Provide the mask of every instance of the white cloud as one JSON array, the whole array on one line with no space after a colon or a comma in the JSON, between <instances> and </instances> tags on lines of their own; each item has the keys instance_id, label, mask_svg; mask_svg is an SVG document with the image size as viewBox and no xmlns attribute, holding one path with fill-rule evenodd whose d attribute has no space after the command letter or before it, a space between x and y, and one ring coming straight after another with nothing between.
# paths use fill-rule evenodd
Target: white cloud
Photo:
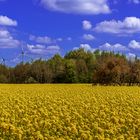
<instances>
[{"instance_id":1,"label":"white cloud","mask_svg":"<svg viewBox=\"0 0 140 140\"><path fill-rule=\"evenodd\" d=\"M92 48L92 46L88 44L80 44L80 47L74 47L73 50L78 50L76 49L82 48L86 51L90 51L93 52L98 49L98 50L103 51L109 51L117 53L119 52L120 53L126 54L126 57L129 58L134 58L136 57L136 53L139 57L140 47L140 42L134 41L136 40L131 40L127 45L123 45L118 43L114 44L106 43L95 48Z\"/></svg>"},{"instance_id":2,"label":"white cloud","mask_svg":"<svg viewBox=\"0 0 140 140\"><path fill-rule=\"evenodd\" d=\"M82 22L83 28L84 30L88 30L92 29L92 25L90 21L85 20Z\"/></svg>"},{"instance_id":3,"label":"white cloud","mask_svg":"<svg viewBox=\"0 0 140 140\"><path fill-rule=\"evenodd\" d=\"M59 51L60 49L61 48L57 45L53 45L55 46L47 46L47 50L55 51Z\"/></svg>"},{"instance_id":4,"label":"white cloud","mask_svg":"<svg viewBox=\"0 0 140 140\"><path fill-rule=\"evenodd\" d=\"M127 58L132 59L136 57L136 54L130 53L128 53L127 56Z\"/></svg>"},{"instance_id":5,"label":"white cloud","mask_svg":"<svg viewBox=\"0 0 140 140\"><path fill-rule=\"evenodd\" d=\"M94 40L96 38L92 35L90 34L84 34L83 37L83 39L90 41Z\"/></svg>"},{"instance_id":6,"label":"white cloud","mask_svg":"<svg viewBox=\"0 0 140 140\"><path fill-rule=\"evenodd\" d=\"M74 47L73 50L78 50L80 48L78 47Z\"/></svg>"},{"instance_id":7,"label":"white cloud","mask_svg":"<svg viewBox=\"0 0 140 140\"><path fill-rule=\"evenodd\" d=\"M100 23L99 22L93 30L99 32L111 33L116 34L128 34L139 33L140 31L140 18L132 17L126 17L123 21L117 20L119 21L114 20L108 21L104 21Z\"/></svg>"},{"instance_id":8,"label":"white cloud","mask_svg":"<svg viewBox=\"0 0 140 140\"><path fill-rule=\"evenodd\" d=\"M99 47L100 50L110 51L119 52L119 51L124 52L128 51L128 48L127 47L123 45L118 43L116 44L110 45L112 44L106 43L100 46Z\"/></svg>"},{"instance_id":9,"label":"white cloud","mask_svg":"<svg viewBox=\"0 0 140 140\"><path fill-rule=\"evenodd\" d=\"M20 44L20 42L12 37L12 36L9 31L1 29L0 30L0 48L14 48L19 46Z\"/></svg>"},{"instance_id":10,"label":"white cloud","mask_svg":"<svg viewBox=\"0 0 140 140\"><path fill-rule=\"evenodd\" d=\"M128 46L129 48L133 49L140 50L140 42L138 42L134 40L130 41L130 42Z\"/></svg>"},{"instance_id":11,"label":"white cloud","mask_svg":"<svg viewBox=\"0 0 140 140\"><path fill-rule=\"evenodd\" d=\"M80 48L82 48L86 51L93 51L92 47L88 44L80 44Z\"/></svg>"},{"instance_id":12,"label":"white cloud","mask_svg":"<svg viewBox=\"0 0 140 140\"><path fill-rule=\"evenodd\" d=\"M34 41L37 43L44 44L53 44L58 42L62 42L63 40L63 38L59 38L61 37L55 39L47 36L38 36L30 35L29 38L29 40Z\"/></svg>"},{"instance_id":13,"label":"white cloud","mask_svg":"<svg viewBox=\"0 0 140 140\"><path fill-rule=\"evenodd\" d=\"M54 46L48 46L37 44L38 45L33 45L27 44L27 47L30 53L37 54L43 54L41 55L48 54L52 54L59 53L60 49L60 47L56 45Z\"/></svg>"},{"instance_id":14,"label":"white cloud","mask_svg":"<svg viewBox=\"0 0 140 140\"><path fill-rule=\"evenodd\" d=\"M140 49L140 42L135 41L137 40L132 40L128 43L129 44L125 46L123 45L118 43L116 44L112 44L106 43L98 47L100 50L108 51L112 51L117 52L127 53L127 56L129 53L129 56L135 53L139 53Z\"/></svg>"},{"instance_id":15,"label":"white cloud","mask_svg":"<svg viewBox=\"0 0 140 140\"><path fill-rule=\"evenodd\" d=\"M33 35L30 35L29 38L31 41L34 41L38 43L47 44L51 44L52 43L52 39L51 38L47 36L41 37L42 36L37 37Z\"/></svg>"},{"instance_id":16,"label":"white cloud","mask_svg":"<svg viewBox=\"0 0 140 140\"><path fill-rule=\"evenodd\" d=\"M17 26L18 22L17 24L17 21L10 18L9 17L0 15L0 25L7 26Z\"/></svg>"},{"instance_id":17,"label":"white cloud","mask_svg":"<svg viewBox=\"0 0 140 140\"><path fill-rule=\"evenodd\" d=\"M140 4L140 0L129 0L129 3Z\"/></svg>"},{"instance_id":18,"label":"white cloud","mask_svg":"<svg viewBox=\"0 0 140 140\"><path fill-rule=\"evenodd\" d=\"M61 38L57 38L56 41L62 42L64 40Z\"/></svg>"},{"instance_id":19,"label":"white cloud","mask_svg":"<svg viewBox=\"0 0 140 140\"><path fill-rule=\"evenodd\" d=\"M82 48L86 51L90 51L93 52L96 50L94 49L88 44L80 44L80 47L74 47L73 50L78 50L76 49Z\"/></svg>"},{"instance_id":20,"label":"white cloud","mask_svg":"<svg viewBox=\"0 0 140 140\"><path fill-rule=\"evenodd\" d=\"M90 14L88 15L94 14L92 15L97 14L106 14L111 12L111 11L107 3L109 1L105 0L40 0L41 4L47 9L54 11L57 11L65 13L83 14Z\"/></svg>"}]
</instances>

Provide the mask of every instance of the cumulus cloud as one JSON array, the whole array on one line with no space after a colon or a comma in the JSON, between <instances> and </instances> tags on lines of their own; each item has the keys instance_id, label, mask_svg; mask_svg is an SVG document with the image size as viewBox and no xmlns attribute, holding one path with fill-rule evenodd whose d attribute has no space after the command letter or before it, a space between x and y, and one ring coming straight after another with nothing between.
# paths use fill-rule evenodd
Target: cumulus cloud
<instances>
[{"instance_id":1,"label":"cumulus cloud","mask_svg":"<svg viewBox=\"0 0 140 140\"><path fill-rule=\"evenodd\" d=\"M83 28L84 30L88 30L92 29L92 25L90 21L85 20L82 22Z\"/></svg>"},{"instance_id":2,"label":"cumulus cloud","mask_svg":"<svg viewBox=\"0 0 140 140\"><path fill-rule=\"evenodd\" d=\"M132 54L135 53L139 53L140 51L140 42L139 42L135 40L131 40L126 46L123 45L118 43L114 44L106 43L98 47L98 49L106 51L110 51L119 52L130 54L128 53Z\"/></svg>"},{"instance_id":3,"label":"cumulus cloud","mask_svg":"<svg viewBox=\"0 0 140 140\"><path fill-rule=\"evenodd\" d=\"M108 21L104 21L100 23L99 22L93 30L97 32L113 33L114 34L128 34L139 33L140 31L140 18L134 17L126 17L123 21L117 20L119 21L114 20Z\"/></svg>"},{"instance_id":4,"label":"cumulus cloud","mask_svg":"<svg viewBox=\"0 0 140 140\"><path fill-rule=\"evenodd\" d=\"M100 46L99 47L100 50L108 51L121 52L119 51L124 52L128 51L128 48L127 47L123 45L118 43L116 44L110 45L112 44L106 43Z\"/></svg>"},{"instance_id":5,"label":"cumulus cloud","mask_svg":"<svg viewBox=\"0 0 140 140\"><path fill-rule=\"evenodd\" d=\"M44 44L51 44L59 42L62 42L63 40L63 38L58 38L54 39L50 37L46 36L38 36L30 35L29 38L29 40L34 41L37 43Z\"/></svg>"},{"instance_id":6,"label":"cumulus cloud","mask_svg":"<svg viewBox=\"0 0 140 140\"><path fill-rule=\"evenodd\" d=\"M130 42L128 46L129 48L137 50L140 50L140 42L138 42L134 40L130 41Z\"/></svg>"},{"instance_id":7,"label":"cumulus cloud","mask_svg":"<svg viewBox=\"0 0 140 140\"><path fill-rule=\"evenodd\" d=\"M136 54L132 53L128 53L127 56L128 59L134 59L136 56Z\"/></svg>"},{"instance_id":8,"label":"cumulus cloud","mask_svg":"<svg viewBox=\"0 0 140 140\"><path fill-rule=\"evenodd\" d=\"M1 29L0 30L0 48L14 48L19 46L20 44L20 42L18 40L14 39L12 35L11 35L9 31Z\"/></svg>"},{"instance_id":9,"label":"cumulus cloud","mask_svg":"<svg viewBox=\"0 0 140 140\"><path fill-rule=\"evenodd\" d=\"M86 51L89 51L93 52L98 49L98 50L103 51L109 51L117 53L119 52L120 53L126 54L127 58L134 58L136 57L136 53L139 57L140 47L140 42L138 42L135 40L131 40L127 45L123 45L119 43L113 44L107 42L107 43L101 45L96 47L97 48L93 48L90 44L80 44L80 46L78 47L74 47L73 50L78 50L76 49L82 48Z\"/></svg>"},{"instance_id":10,"label":"cumulus cloud","mask_svg":"<svg viewBox=\"0 0 140 140\"><path fill-rule=\"evenodd\" d=\"M43 37L39 36L37 37L33 35L30 35L29 38L31 41L34 41L38 43L47 44L51 44L52 43L52 39L50 37L46 36Z\"/></svg>"},{"instance_id":11,"label":"cumulus cloud","mask_svg":"<svg viewBox=\"0 0 140 140\"><path fill-rule=\"evenodd\" d=\"M38 44L34 45L27 44L27 47L30 53L34 54L38 54L42 55L47 54L52 54L59 53L60 49L61 48L57 45L53 46L47 46Z\"/></svg>"},{"instance_id":12,"label":"cumulus cloud","mask_svg":"<svg viewBox=\"0 0 140 140\"><path fill-rule=\"evenodd\" d=\"M80 48L84 49L85 51L89 51L94 52L96 50L93 48L88 44L80 44L80 47L74 47L73 50L76 50Z\"/></svg>"},{"instance_id":13,"label":"cumulus cloud","mask_svg":"<svg viewBox=\"0 0 140 140\"><path fill-rule=\"evenodd\" d=\"M88 41L91 41L95 39L95 37L91 34L84 34L83 36L83 40L84 39Z\"/></svg>"},{"instance_id":14,"label":"cumulus cloud","mask_svg":"<svg viewBox=\"0 0 140 140\"><path fill-rule=\"evenodd\" d=\"M40 0L40 3L47 9L53 11L57 11L65 13L83 14L87 14L91 15L98 14L107 14L111 12L111 11L109 7L107 2L109 1L106 0Z\"/></svg>"},{"instance_id":15,"label":"cumulus cloud","mask_svg":"<svg viewBox=\"0 0 140 140\"><path fill-rule=\"evenodd\" d=\"M9 17L0 15L0 25L7 26L17 26L18 22L17 24L17 21L10 18Z\"/></svg>"}]
</instances>

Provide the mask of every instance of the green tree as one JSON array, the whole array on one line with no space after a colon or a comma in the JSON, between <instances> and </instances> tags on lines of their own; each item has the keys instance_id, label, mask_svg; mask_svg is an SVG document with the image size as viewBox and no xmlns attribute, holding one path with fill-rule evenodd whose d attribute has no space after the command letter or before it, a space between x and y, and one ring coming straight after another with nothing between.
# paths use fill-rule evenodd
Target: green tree
<instances>
[{"instance_id":1,"label":"green tree","mask_svg":"<svg viewBox=\"0 0 140 140\"><path fill-rule=\"evenodd\" d=\"M65 81L63 82L68 83L76 83L78 81L76 71L76 64L74 60L66 60L65 63Z\"/></svg>"}]
</instances>

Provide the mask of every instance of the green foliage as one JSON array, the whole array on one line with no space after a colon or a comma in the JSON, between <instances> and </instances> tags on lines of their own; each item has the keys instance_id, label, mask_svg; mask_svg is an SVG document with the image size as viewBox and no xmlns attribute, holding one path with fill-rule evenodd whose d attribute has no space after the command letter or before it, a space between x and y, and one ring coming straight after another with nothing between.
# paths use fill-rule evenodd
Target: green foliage
<instances>
[{"instance_id":1,"label":"green foliage","mask_svg":"<svg viewBox=\"0 0 140 140\"><path fill-rule=\"evenodd\" d=\"M58 54L54 55L51 59L45 61L40 59L32 62L33 63L22 63L17 65L13 68L10 68L3 65L0 65L0 74L4 80L1 80L0 83L4 82L13 83L30 83L34 82L41 83L93 83L97 84L97 83L105 85L122 85L126 84L131 85L139 85L140 83L140 60L136 57L135 59L131 60L126 59L126 56L119 53L109 52L96 50L95 52L86 51L83 49L77 49L79 50L74 50L69 52L63 57ZM34 79L29 79L32 77Z\"/></svg>"},{"instance_id":2,"label":"green foliage","mask_svg":"<svg viewBox=\"0 0 140 140\"><path fill-rule=\"evenodd\" d=\"M37 82L33 77L29 77L25 82L26 83L37 83Z\"/></svg>"},{"instance_id":3,"label":"green foliage","mask_svg":"<svg viewBox=\"0 0 140 140\"><path fill-rule=\"evenodd\" d=\"M65 67L65 71L66 69L65 74L65 83L76 83L77 81L76 68L76 66L75 61L71 60L66 60Z\"/></svg>"}]
</instances>

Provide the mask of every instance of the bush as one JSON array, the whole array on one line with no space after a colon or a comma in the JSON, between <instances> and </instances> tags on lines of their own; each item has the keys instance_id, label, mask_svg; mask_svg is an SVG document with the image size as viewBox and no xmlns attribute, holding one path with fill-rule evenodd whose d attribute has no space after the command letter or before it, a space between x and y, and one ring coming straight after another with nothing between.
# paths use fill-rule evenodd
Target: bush
<instances>
[{"instance_id":1,"label":"bush","mask_svg":"<svg viewBox=\"0 0 140 140\"><path fill-rule=\"evenodd\" d=\"M26 83L37 83L37 82L33 77L29 77L25 82Z\"/></svg>"}]
</instances>

